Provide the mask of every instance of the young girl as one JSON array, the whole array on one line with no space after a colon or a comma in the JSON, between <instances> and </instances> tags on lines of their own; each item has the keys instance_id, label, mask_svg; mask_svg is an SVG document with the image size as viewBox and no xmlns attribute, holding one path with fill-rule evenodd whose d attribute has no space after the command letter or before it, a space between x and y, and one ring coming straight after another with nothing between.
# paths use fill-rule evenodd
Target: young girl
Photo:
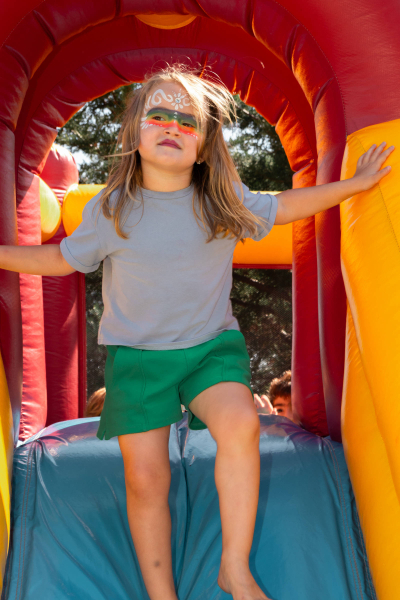
<instances>
[{"instance_id":1,"label":"young girl","mask_svg":"<svg viewBox=\"0 0 400 600\"><path fill-rule=\"evenodd\" d=\"M81 226L58 246L0 247L0 268L38 275L66 275L75 271L92 272L104 261L103 289L104 309L98 340L109 348L105 376L107 394L98 432L100 439L118 436L124 462L129 523L143 578L151 600L177 600L171 568L171 523L168 502L170 475L168 448L170 425L181 419L181 403L188 409L190 429L208 428L217 444L215 479L219 497L222 528L222 554L218 584L236 600L267 600L248 568L259 494L259 422L250 386L249 356L230 305L232 256L236 243L247 236L260 241L274 226L309 217L377 184L391 167L380 168L394 148L372 146L360 159L352 179L311 188L284 191L276 196L252 193L241 184L222 135L222 121L229 117L232 98L225 86L209 82L176 65L150 76L134 96L126 112L120 134L122 152L109 177L106 189L86 205Z\"/></svg>"}]
</instances>

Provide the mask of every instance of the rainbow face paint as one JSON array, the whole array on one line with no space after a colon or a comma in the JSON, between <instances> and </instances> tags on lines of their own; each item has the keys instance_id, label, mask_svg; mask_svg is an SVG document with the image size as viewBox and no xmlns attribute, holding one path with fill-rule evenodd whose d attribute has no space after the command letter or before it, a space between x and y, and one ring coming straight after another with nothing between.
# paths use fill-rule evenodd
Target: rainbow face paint
<instances>
[{"instance_id":1,"label":"rainbow face paint","mask_svg":"<svg viewBox=\"0 0 400 600\"><path fill-rule=\"evenodd\" d=\"M171 127L173 125L177 127L180 132L193 137L198 138L200 131L196 120L194 116L183 113L176 110L172 110L167 108L151 108L141 120L141 128L144 129L150 126L157 126L163 128Z\"/></svg>"}]
</instances>

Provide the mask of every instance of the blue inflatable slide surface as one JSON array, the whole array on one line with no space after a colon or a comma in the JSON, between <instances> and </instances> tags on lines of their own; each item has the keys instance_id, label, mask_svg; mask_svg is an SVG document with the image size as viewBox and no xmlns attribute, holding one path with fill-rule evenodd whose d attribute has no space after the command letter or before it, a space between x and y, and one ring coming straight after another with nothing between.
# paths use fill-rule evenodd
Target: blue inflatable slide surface
<instances>
[{"instance_id":1,"label":"blue inflatable slide surface","mask_svg":"<svg viewBox=\"0 0 400 600\"><path fill-rule=\"evenodd\" d=\"M123 464L117 440L101 441L95 437L99 419L82 419L54 424L16 449L14 462L12 516L12 540L2 598L6 600L148 600L141 576L127 521ZM261 587L272 600L376 600L370 574L353 494L341 445L306 432L283 417L261 415L261 485L258 512L250 563L253 574ZM186 418L171 428L170 449L172 481L169 499L173 525L172 547L174 576L180 600L223 600L232 598L218 587L217 580L221 546L221 527L217 494L213 475L216 446L208 431L188 431Z\"/></svg>"}]
</instances>

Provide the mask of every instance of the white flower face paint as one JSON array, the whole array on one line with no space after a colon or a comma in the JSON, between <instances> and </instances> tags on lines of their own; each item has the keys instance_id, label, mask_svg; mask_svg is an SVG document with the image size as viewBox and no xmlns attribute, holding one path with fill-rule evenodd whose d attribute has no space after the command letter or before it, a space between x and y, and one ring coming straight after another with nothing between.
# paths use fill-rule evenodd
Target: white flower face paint
<instances>
[{"instance_id":1,"label":"white flower face paint","mask_svg":"<svg viewBox=\"0 0 400 600\"><path fill-rule=\"evenodd\" d=\"M172 94L167 94L160 88L153 93L149 95L146 101L144 108L144 115L141 119L141 128L144 129L152 125L146 121L146 115L152 106L154 107L160 105L163 99L170 104L176 110L184 106L190 106L190 100L187 92L185 93L180 92Z\"/></svg>"},{"instance_id":2,"label":"white flower face paint","mask_svg":"<svg viewBox=\"0 0 400 600\"><path fill-rule=\"evenodd\" d=\"M189 98L187 93L182 95L182 93L178 94L174 93L174 98L172 102L172 107L176 110L182 106L189 106L190 104Z\"/></svg>"}]
</instances>

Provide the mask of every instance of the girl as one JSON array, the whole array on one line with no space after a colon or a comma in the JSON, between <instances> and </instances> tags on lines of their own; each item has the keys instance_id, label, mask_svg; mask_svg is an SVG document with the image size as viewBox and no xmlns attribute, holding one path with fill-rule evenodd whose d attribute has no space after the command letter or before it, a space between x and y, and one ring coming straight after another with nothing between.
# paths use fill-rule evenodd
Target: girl
<instances>
[{"instance_id":1,"label":"girl","mask_svg":"<svg viewBox=\"0 0 400 600\"><path fill-rule=\"evenodd\" d=\"M181 403L187 407L191 429L208 427L217 444L215 471L222 525L222 554L218 584L236 600L267 600L250 572L249 563L259 492L259 422L250 386L249 358L237 323L232 315L230 301L232 255L236 243L247 236L260 241L274 226L309 217L377 184L391 170L389 166L379 170L394 148L372 147L360 158L354 178L313 188L289 190L274 196L251 193L241 184L223 138L222 121L229 117L232 98L225 86L204 80L179 66L171 66L149 77L133 98L126 112L119 136L122 152L111 172L106 189L86 205L81 226L60 244L34 247L0 246L0 268L38 275L66 275L74 271L93 272L104 261L103 289L104 309L98 340L109 347L105 376L107 393L98 433L100 439L118 436L124 463L129 523L143 578L151 600L177 600L171 568L171 523L168 502L170 475L168 448L170 425L181 419Z\"/></svg>"}]
</instances>

